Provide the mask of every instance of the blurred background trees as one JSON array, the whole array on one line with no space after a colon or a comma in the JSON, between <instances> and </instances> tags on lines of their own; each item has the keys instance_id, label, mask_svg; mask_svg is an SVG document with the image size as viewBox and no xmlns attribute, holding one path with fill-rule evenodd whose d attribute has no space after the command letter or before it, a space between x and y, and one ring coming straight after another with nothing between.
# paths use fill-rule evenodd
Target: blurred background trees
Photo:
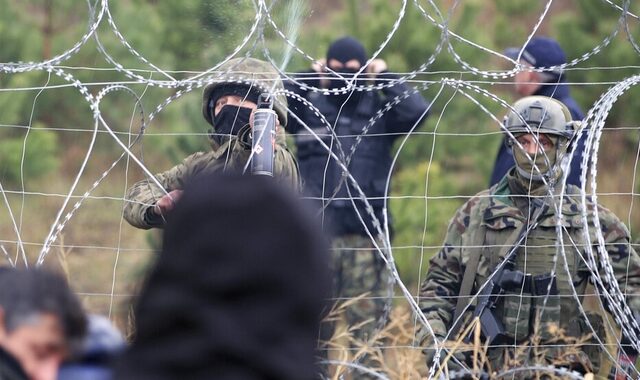
<instances>
[{"instance_id":1,"label":"blurred background trees","mask_svg":"<svg viewBox=\"0 0 640 380\"><path fill-rule=\"evenodd\" d=\"M398 140L399 153L392 184L390 209L395 221L394 252L403 277L414 288L425 269L426 259L437 250L453 212L466 198L485 188L501 138L497 122L478 106L482 105L500 121L506 111L496 102L463 87L442 86L442 77L467 81L511 103L511 79L493 79L474 74L463 68L452 52L469 65L488 71L508 70L514 66L506 60L476 47L473 43L500 52L511 46L521 46L544 10L546 3L523 0L469 0L460 2L437 0L438 12L426 1L409 1L399 28L379 56L387 61L391 71L405 73L416 71L435 54L444 26L472 44L452 36L425 71L411 79L433 103L430 117L413 135ZM82 95L66 81L42 71L0 75L0 179L5 189L38 191L73 178L89 144L94 126L91 110ZM250 31L257 12L251 0L124 0L109 2L109 9L120 32L138 53L178 80L213 67L236 48ZM607 47L567 71L573 94L586 111L609 86L637 72L638 54L619 25L620 11L605 1L575 0L553 3L537 33L557 38L571 60L587 54L616 30L620 30ZM0 0L0 62L41 61L65 52L86 33L95 1L49 0ZM303 51L315 58L323 58L330 41L347 34L356 36L372 54L388 35L399 16L403 2L384 0L313 1L300 2L304 9L301 19L293 19L285 1L269 3L274 22L284 31L297 22L300 35L290 36ZM61 66L87 86L94 95L108 84L118 82L127 85L141 97L141 103L122 91L107 96L100 106L104 118L124 142L140 129L139 114L141 106L147 116L165 99L176 94L177 89L149 87L127 77L106 61L93 38ZM195 150L206 149L207 124L200 115L201 89L197 89L170 103L149 125L142 144L132 149L142 155L150 170L158 172ZM607 123L613 130L602 139L607 149L599 169L603 191L637 192L639 182L634 180L638 144L637 121L640 99L634 89L616 103ZM103 19L98 30L99 39L114 60L144 78L167 79L130 53ZM267 46L275 62L282 62L288 48L267 23L260 25L239 54L264 58L262 49ZM97 161L90 162L86 176L89 185L122 151L103 131L96 142ZM122 195L123 184L143 176L135 170L106 180L100 191ZM285 70L290 72L308 69L310 61L295 51ZM73 223L68 234L90 245L108 245L75 231ZM632 198L611 201L611 208L628 212ZM638 18L629 17L627 21L634 37L640 38ZM625 220L633 231L638 219L631 215ZM631 10L638 13L640 7L634 1ZM423 11L440 24L437 28ZM119 214L115 213L111 223L117 224ZM464 96L465 92L476 100L477 104Z\"/></svg>"}]
</instances>

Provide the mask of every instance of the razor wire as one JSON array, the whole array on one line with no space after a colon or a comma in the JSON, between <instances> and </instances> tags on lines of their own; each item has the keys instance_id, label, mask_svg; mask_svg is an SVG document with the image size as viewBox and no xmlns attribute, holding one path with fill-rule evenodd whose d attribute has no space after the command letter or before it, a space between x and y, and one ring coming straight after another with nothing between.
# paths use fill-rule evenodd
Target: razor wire
<instances>
[{"instance_id":1,"label":"razor wire","mask_svg":"<svg viewBox=\"0 0 640 380\"><path fill-rule=\"evenodd\" d=\"M286 46L310 62L318 62L318 58L307 53L279 27L272 14L273 4L263 0L252 0L255 16L250 29L239 44L222 60L204 71L195 71L185 79L176 79L170 70L163 69L136 50L121 31L110 9L108 0L97 0L94 5L88 0L87 30L72 47L50 59L39 62L0 62L0 72L10 75L39 71L55 75L77 90L93 114L94 124L89 145L67 194L59 194L64 200L52 222L35 264L42 266L50 250L86 200L96 198L94 192L124 158L133 161L145 174L148 179L159 184L143 160L133 153L132 148L140 144L156 116L177 99L209 84L222 81L248 84L233 68L223 71L218 68L245 50L245 58L262 53L284 79L296 84L302 89L329 96L381 90L401 83L418 82L417 86L390 100L370 119L348 152L344 151L334 128L314 106L305 99L286 90L281 93L290 98L295 98L314 111L332 141L332 146L327 145L317 131L308 126L294 114L289 112L327 152L331 159L345 172L327 203L338 195L339 187L346 182L352 206L389 271L388 300L393 298L394 285L399 287L402 295L416 315L416 320L430 332L439 347L429 374L433 376L442 348L421 310L415 297L403 282L396 266L389 233L388 198L384 199L384 220L378 220L369 200L348 168L359 146L373 125L395 106L414 93L439 85L441 90L446 87L453 89L475 105L480 112L500 125L500 119L480 102L479 98L498 103L505 111L513 108L497 95L468 80L444 78L432 81L416 80L420 74L426 74L438 56L448 52L465 73L494 80L510 78L525 68L519 62L458 35L448 26L461 2L457 0L443 13L433 0L429 0L427 9L417 0L412 3L422 14L426 23L440 29L441 37L430 56L416 70L398 74L396 78L365 85L355 84L368 67L386 48L402 24L410 2L402 0L396 19L387 35L351 80L326 66L321 67L344 81L344 87L333 89L309 86L276 63L264 38L266 29L270 28ZM591 108L577 136L587 135L587 149L582 162L582 219L585 226L592 222L600 232L599 210L596 206L590 211L586 204L597 204L596 182L599 147L607 116L619 97L640 81L640 77L634 76L614 85ZM608 257L602 232L598 233L594 242L585 228L587 256L583 258L590 271L598 293L606 302L617 324L632 341L634 348L640 350L640 328L618 284ZM94 96L86 84L73 77L70 67L61 66L87 45L93 38L97 50L105 61L134 84L176 90L146 116L142 106L141 96L126 83L107 84ZM139 109L140 130L127 135L134 137L127 144L123 143L114 129L104 117L100 105L103 98L116 90L128 94ZM629 12L630 0L626 0L620 5L604 0L621 13L612 31L589 51L563 65L533 69L540 72L567 70L601 52L622 30L633 49L640 53L640 49L629 27L629 18L637 20L638 16ZM94 152L98 132L107 133L123 151L82 195L75 195L80 179L86 177L85 169ZM513 69L505 71L487 71L473 66L462 58L452 41L469 45L509 61L515 65ZM99 27L105 24L124 48L146 67L147 78L118 62L104 45L99 36ZM12 193L0 184L0 190L22 259L27 266L27 259L18 223L7 196ZM556 271L557 260L561 259L561 270L569 271L563 238L561 218L557 218L557 252L552 273ZM356 360L352 362L329 361L381 378L385 375L363 367ZM548 0L525 43L531 39L548 15L553 0ZM389 317L390 304L386 305L384 315L376 321L377 331L383 328ZM537 367L516 370L540 370L566 373L569 377L580 377L569 371ZM554 205L555 215L560 215L565 188L561 184L560 203ZM587 171L591 172L591 195L586 195ZM366 205L364 216L356 206L356 200ZM409 136L417 132L416 124L401 142L402 146ZM1 249L11 264L16 265L3 245ZM384 186L388 193L391 182L391 171ZM371 220L374 230L368 231L365 220ZM515 371L507 371L498 375L504 378ZM153 79L153 73L162 76L163 80ZM396 162L400 149L393 159L392 172ZM571 249L577 249L574 242L570 242ZM586 315L579 301L580 312ZM513 137L507 130L502 132ZM112 286L112 301L115 292ZM604 342L597 337L602 347ZM578 297L574 287L574 298Z\"/></svg>"}]
</instances>

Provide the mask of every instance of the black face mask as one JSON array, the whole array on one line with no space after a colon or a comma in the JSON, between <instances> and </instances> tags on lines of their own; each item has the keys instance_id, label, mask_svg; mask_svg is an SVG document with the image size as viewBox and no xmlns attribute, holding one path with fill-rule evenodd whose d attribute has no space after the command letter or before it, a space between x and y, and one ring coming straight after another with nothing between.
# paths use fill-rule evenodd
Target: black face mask
<instances>
[{"instance_id":1,"label":"black face mask","mask_svg":"<svg viewBox=\"0 0 640 380\"><path fill-rule=\"evenodd\" d=\"M338 75L331 73L329 75L329 82L327 88L330 89L338 89L346 87L349 80L353 79L354 75L359 71L358 69L342 68L334 71L338 72L343 78L338 77ZM348 100L351 102L360 96L361 92L359 92L352 89L346 93L330 94L329 99L337 103L343 103ZM363 79L357 79L351 84L354 86L359 86L363 85Z\"/></svg>"},{"instance_id":2,"label":"black face mask","mask_svg":"<svg viewBox=\"0 0 640 380\"><path fill-rule=\"evenodd\" d=\"M340 69L333 70L339 74L343 77L341 78L336 74L332 73L328 73L329 81L327 88L330 89L337 89L342 88L347 86L347 82L353 79L354 75L359 70L347 68ZM358 85L361 80L356 80L353 85Z\"/></svg>"},{"instance_id":3,"label":"black face mask","mask_svg":"<svg viewBox=\"0 0 640 380\"><path fill-rule=\"evenodd\" d=\"M250 117L253 110L250 108L231 105L224 105L221 109L218 114L213 117L214 127L215 132L212 136L213 139L221 145L225 142L228 137L232 135L236 136L240 129L250 123Z\"/></svg>"}]
</instances>

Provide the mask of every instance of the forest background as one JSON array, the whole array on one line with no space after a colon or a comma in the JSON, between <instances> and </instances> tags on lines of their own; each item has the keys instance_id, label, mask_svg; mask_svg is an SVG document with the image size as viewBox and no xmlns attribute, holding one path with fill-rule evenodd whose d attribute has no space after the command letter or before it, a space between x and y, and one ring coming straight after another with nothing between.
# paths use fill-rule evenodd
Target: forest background
<instances>
[{"instance_id":1,"label":"forest background","mask_svg":"<svg viewBox=\"0 0 640 380\"><path fill-rule=\"evenodd\" d=\"M411 80L433 104L430 118L402 143L393 175L390 208L394 221L393 253L403 281L415 292L427 268L427 259L438 249L454 210L468 197L486 188L501 137L498 123L454 87L441 85L444 77L466 81L491 92L510 103L514 98L511 78L493 79L474 74L455 61L452 50L471 66L493 71L512 69L513 64L460 40L451 39L427 70ZM30 262L34 261L90 146L94 124L91 109L82 95L65 81L42 70L24 73L0 74L0 182L8 203L0 204L0 243L10 259L21 262L7 204L11 209ZM116 166L76 211L44 264L64 269L89 310L108 314L126 329L129 302L159 245L159 231L146 232L129 227L121 218L124 190L144 174L126 158ZM121 0L110 2L108 6L119 31L139 54L178 79L209 68L229 55L248 33L257 12L251 0ZM639 55L619 24L620 11L606 1L568 0L553 2L537 34L556 37L571 60L587 54L616 30L621 31L608 46L567 71L573 95L585 112L613 84L638 72ZM344 35L356 36L372 54L386 38L403 6L399 0L273 2L271 10L275 23L285 31L299 31L294 42L312 57L323 58L331 41ZM41 61L66 51L86 33L92 2L69 0L0 0L0 62ZM640 214L633 207L640 185L637 175L640 97L634 88L617 101L607 121L607 129L603 137L597 174L599 199L627 223L637 243ZM521 46L545 9L546 3L523 0L469 0L458 2L435 1L443 17L449 17L449 29L477 44L499 52L510 46ZM101 104L102 115L124 143L129 143L139 130L141 108L146 116L177 90L147 86L130 79L107 62L93 39L60 66L96 93L109 84L124 83L141 97L139 105L131 95L121 91L107 96ZM144 138L132 148L154 174L167 169L192 152L207 148L207 125L200 113L201 89L196 89L165 107L148 126ZM416 3L437 19L429 1L409 2L399 28L380 55L394 72L410 73L429 60L442 38L442 31L427 20ZM113 139L101 129L72 201L82 199L82 195L123 152ZM120 43L106 21L98 29L100 41L115 61L145 78L164 79L157 72L153 73ZM263 58L264 46L276 62L282 62L287 54L286 44L269 25L263 25L239 54ZM480 104L501 120L506 110L494 101L470 91ZM285 72L308 70L310 61L294 51ZM640 37L638 18L627 19L632 36ZM292 17L292 2L302 7L301 18ZM633 2L631 9L637 15L640 7Z\"/></svg>"}]
</instances>

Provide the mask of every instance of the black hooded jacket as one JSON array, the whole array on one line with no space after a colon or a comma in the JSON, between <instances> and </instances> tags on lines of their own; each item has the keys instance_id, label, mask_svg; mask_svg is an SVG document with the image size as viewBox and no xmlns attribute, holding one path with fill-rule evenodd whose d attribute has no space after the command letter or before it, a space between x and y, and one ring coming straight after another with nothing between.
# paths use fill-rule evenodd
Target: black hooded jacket
<instances>
[{"instance_id":1,"label":"black hooded jacket","mask_svg":"<svg viewBox=\"0 0 640 380\"><path fill-rule=\"evenodd\" d=\"M136 304L136 335L132 345L118 365L115 378L143 380L194 379L246 380L269 379L312 379L317 373L314 358L321 311L329 293L327 244L309 215L301 208L296 195L279 187L270 177L214 175L197 179L186 187L185 192L169 215L163 238L163 247Z\"/></svg>"},{"instance_id":2,"label":"black hooded jacket","mask_svg":"<svg viewBox=\"0 0 640 380\"><path fill-rule=\"evenodd\" d=\"M303 121L344 163L345 157L352 156L347 167L373 207L377 218L382 223L382 209L387 193L385 189L392 162L391 151L395 140L417 127L427 115L429 105L421 94L405 83L397 83L380 91L353 92L345 103L341 101L343 97L330 96L317 92L305 90L295 83L287 81L285 87L303 97L317 108L331 126L331 131L313 110L292 97L289 104L290 111ZM365 211L364 205L354 187L344 178L342 169L324 146L294 117L290 117L287 131L296 135L297 156L305 195L316 202L316 207L325 211L324 226L335 235L355 234L367 235L354 209L350 197L356 198L356 206L366 222L369 230L373 232L371 219ZM320 87L317 73L303 73L298 75L297 79L310 86ZM385 72L378 75L376 83L388 83L398 79L397 75ZM400 102L385 110L385 104L395 99ZM332 132L337 136L337 140L333 138Z\"/></svg>"}]
</instances>

